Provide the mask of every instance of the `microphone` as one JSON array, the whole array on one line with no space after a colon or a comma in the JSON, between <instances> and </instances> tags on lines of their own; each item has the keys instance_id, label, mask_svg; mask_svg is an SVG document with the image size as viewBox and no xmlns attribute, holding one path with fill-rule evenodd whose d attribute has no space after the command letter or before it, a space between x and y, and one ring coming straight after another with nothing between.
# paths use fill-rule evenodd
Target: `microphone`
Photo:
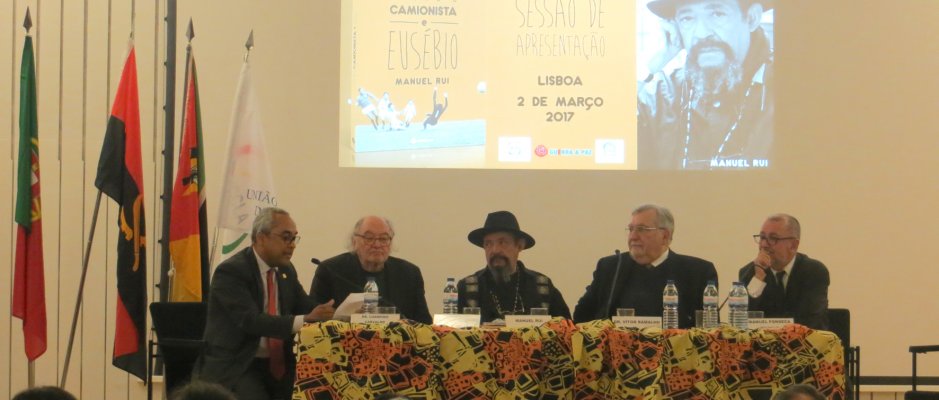
<instances>
[{"instance_id":1,"label":"microphone","mask_svg":"<svg viewBox=\"0 0 939 400\"><path fill-rule=\"evenodd\" d=\"M338 274L330 274L332 278L335 278L335 281L341 283L348 288L350 293L363 293L363 285L359 285L344 277ZM311 258L311 263L318 266L322 263L317 257Z\"/></svg>"},{"instance_id":2,"label":"microphone","mask_svg":"<svg viewBox=\"0 0 939 400\"><path fill-rule=\"evenodd\" d=\"M613 295L615 290L615 286L620 272L622 261L621 253L619 249L615 249L615 254L617 261L616 268L612 282L610 291L605 308L599 311L598 315L596 319L605 319L609 317L610 312L613 300Z\"/></svg>"},{"instance_id":3,"label":"microphone","mask_svg":"<svg viewBox=\"0 0 939 400\"><path fill-rule=\"evenodd\" d=\"M720 312L729 299L730 295L731 294L728 294L718 307L717 311Z\"/></svg>"}]
</instances>

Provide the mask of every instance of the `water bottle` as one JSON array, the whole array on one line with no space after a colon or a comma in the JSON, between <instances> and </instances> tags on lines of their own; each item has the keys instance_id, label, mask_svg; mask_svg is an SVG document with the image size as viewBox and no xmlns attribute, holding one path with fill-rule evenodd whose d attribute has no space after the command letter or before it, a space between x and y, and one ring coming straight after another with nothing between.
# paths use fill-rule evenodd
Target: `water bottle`
<instances>
[{"instance_id":1,"label":"water bottle","mask_svg":"<svg viewBox=\"0 0 939 400\"><path fill-rule=\"evenodd\" d=\"M447 278L447 282L443 292L443 314L458 314L458 292L454 278Z\"/></svg>"},{"instance_id":2,"label":"water bottle","mask_svg":"<svg viewBox=\"0 0 939 400\"><path fill-rule=\"evenodd\" d=\"M676 329L679 327L678 316L679 294L673 280L668 280L665 288L663 292L663 303L662 326L663 329Z\"/></svg>"},{"instance_id":3,"label":"water bottle","mask_svg":"<svg viewBox=\"0 0 939 400\"><path fill-rule=\"evenodd\" d=\"M705 329L717 328L719 324L718 312L719 296L715 281L709 280L703 294L703 305L702 322Z\"/></svg>"},{"instance_id":4,"label":"water bottle","mask_svg":"<svg viewBox=\"0 0 939 400\"><path fill-rule=\"evenodd\" d=\"M363 312L366 314L376 313L379 301L379 289L374 277L368 277L364 289L364 308Z\"/></svg>"},{"instance_id":5,"label":"water bottle","mask_svg":"<svg viewBox=\"0 0 939 400\"><path fill-rule=\"evenodd\" d=\"M748 293L743 283L734 281L728 301L730 309L729 313L731 325L739 329L748 329Z\"/></svg>"}]
</instances>

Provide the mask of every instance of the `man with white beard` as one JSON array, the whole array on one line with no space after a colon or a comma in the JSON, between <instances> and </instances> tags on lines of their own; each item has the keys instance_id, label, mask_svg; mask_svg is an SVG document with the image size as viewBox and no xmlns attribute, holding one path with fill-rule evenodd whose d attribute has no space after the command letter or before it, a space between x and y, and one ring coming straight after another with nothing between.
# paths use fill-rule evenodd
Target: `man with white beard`
<instances>
[{"instance_id":1,"label":"man with white beard","mask_svg":"<svg viewBox=\"0 0 939 400\"><path fill-rule=\"evenodd\" d=\"M772 122L774 111L773 86L773 54L771 42L761 27L763 12L773 7L771 0L654 0L648 3L649 10L661 18L666 40L666 47L650 60L648 78L639 82L638 111L639 169L690 169L743 168L756 166L753 160L766 160L772 143ZM667 75L662 69L684 50L686 64Z\"/></svg>"}]
</instances>

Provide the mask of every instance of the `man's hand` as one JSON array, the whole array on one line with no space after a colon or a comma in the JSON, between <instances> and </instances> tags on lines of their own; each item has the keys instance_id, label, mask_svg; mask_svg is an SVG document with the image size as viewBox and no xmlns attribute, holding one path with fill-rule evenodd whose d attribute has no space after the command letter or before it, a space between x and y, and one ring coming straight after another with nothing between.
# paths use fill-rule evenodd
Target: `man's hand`
<instances>
[{"instance_id":1,"label":"man's hand","mask_svg":"<svg viewBox=\"0 0 939 400\"><path fill-rule=\"evenodd\" d=\"M333 317L335 310L333 306L334 300L331 299L327 302L319 305L314 308L310 313L304 316L304 322L317 322L329 320Z\"/></svg>"},{"instance_id":2,"label":"man's hand","mask_svg":"<svg viewBox=\"0 0 939 400\"><path fill-rule=\"evenodd\" d=\"M755 266L754 273L755 271L754 277L759 280L765 282L767 270L771 265L771 259L768 253L761 250L753 261Z\"/></svg>"}]
</instances>

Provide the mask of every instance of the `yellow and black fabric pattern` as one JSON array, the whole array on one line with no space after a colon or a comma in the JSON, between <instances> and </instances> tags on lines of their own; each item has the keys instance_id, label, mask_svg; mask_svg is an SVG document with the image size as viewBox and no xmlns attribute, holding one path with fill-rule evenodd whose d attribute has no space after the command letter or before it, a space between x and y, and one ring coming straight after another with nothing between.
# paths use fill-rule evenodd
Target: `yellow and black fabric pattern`
<instances>
[{"instance_id":1,"label":"yellow and black fabric pattern","mask_svg":"<svg viewBox=\"0 0 939 400\"><path fill-rule=\"evenodd\" d=\"M798 383L812 384L830 399L844 400L844 368L842 347L835 334L792 324L782 328L741 331L731 327L706 330L617 329L608 319L576 325L559 317L540 327L512 329L456 329L405 322L382 325L366 325L332 321L308 325L301 329L294 399L372 399L387 392L418 399L768 399L787 386Z\"/></svg>"}]
</instances>

